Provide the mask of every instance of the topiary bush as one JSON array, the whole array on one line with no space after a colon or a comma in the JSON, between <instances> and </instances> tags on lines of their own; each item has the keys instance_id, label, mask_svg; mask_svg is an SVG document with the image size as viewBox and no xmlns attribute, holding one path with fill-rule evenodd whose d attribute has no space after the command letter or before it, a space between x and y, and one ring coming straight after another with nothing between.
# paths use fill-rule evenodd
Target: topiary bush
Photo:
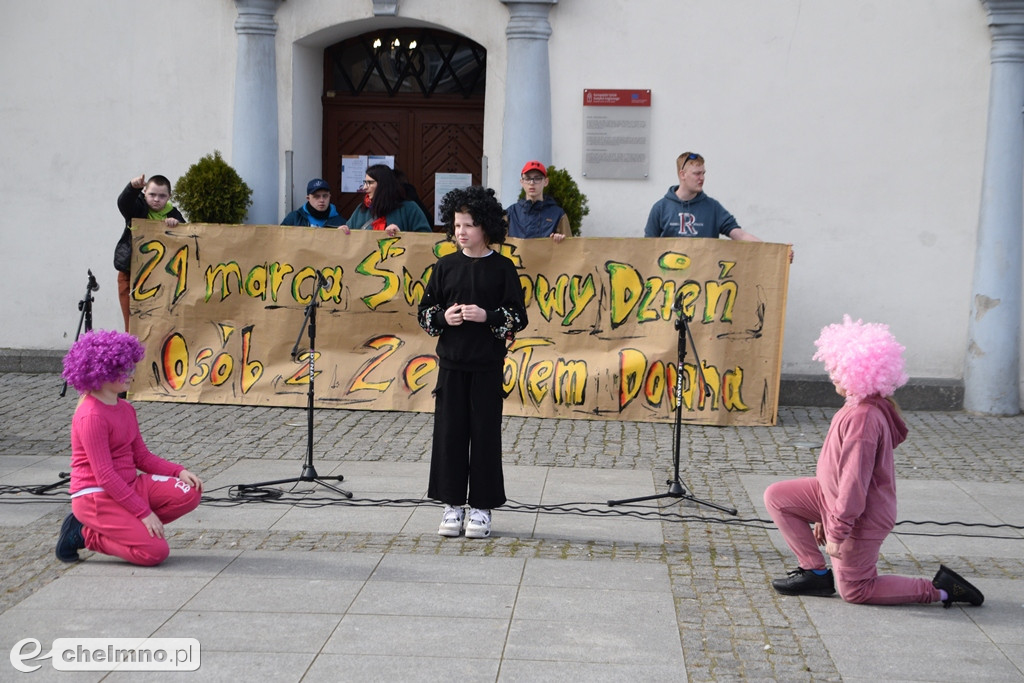
<instances>
[{"instance_id":1,"label":"topiary bush","mask_svg":"<svg viewBox=\"0 0 1024 683\"><path fill-rule=\"evenodd\" d=\"M235 170L222 159L219 150L210 155L204 156L187 170L175 183L173 195L176 206L183 212L190 223L240 224L244 221L251 202L252 191Z\"/></svg>"},{"instance_id":2,"label":"topiary bush","mask_svg":"<svg viewBox=\"0 0 1024 683\"><path fill-rule=\"evenodd\" d=\"M559 169L554 166L547 166L549 184L544 189L544 195L553 198L565 212L570 224L572 236L580 236L583 217L589 214L589 209L587 196L580 192L578 185L567 170ZM519 199L525 198L525 191L520 191Z\"/></svg>"}]
</instances>

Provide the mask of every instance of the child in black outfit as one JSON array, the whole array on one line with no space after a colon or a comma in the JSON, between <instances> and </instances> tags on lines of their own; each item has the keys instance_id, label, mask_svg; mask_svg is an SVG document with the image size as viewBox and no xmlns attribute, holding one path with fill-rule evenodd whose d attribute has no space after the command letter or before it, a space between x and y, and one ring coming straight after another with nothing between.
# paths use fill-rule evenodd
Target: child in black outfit
<instances>
[{"instance_id":1,"label":"child in black outfit","mask_svg":"<svg viewBox=\"0 0 1024 683\"><path fill-rule=\"evenodd\" d=\"M450 191L442 200L441 213L449 238L455 240L461 251L442 257L434 267L418 310L419 324L432 336L438 336L439 371L435 389L435 415L428 497L446 503L438 534L454 538L462 532L466 500L470 506L464 530L468 538L487 538L491 533L491 509L506 503L501 458L501 430L505 344L527 325L524 294L514 264L507 258L492 250L489 245L504 243L506 232L503 209L490 189L471 187Z\"/></svg>"}]
</instances>

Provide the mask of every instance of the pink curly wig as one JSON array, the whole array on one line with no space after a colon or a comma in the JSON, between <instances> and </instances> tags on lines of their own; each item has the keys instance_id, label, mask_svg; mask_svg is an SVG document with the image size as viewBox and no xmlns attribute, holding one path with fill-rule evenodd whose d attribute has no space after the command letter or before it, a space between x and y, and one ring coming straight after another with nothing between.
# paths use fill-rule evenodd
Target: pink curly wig
<instances>
[{"instance_id":1,"label":"pink curly wig","mask_svg":"<svg viewBox=\"0 0 1024 683\"><path fill-rule=\"evenodd\" d=\"M844 315L843 323L825 326L815 344L818 348L812 359L822 361L832 381L845 390L848 400L856 403L871 395L889 397L910 379L904 370L905 362L902 353L905 349L890 332L888 325L877 323L864 323L860 320L853 322L848 315Z\"/></svg>"},{"instance_id":2,"label":"pink curly wig","mask_svg":"<svg viewBox=\"0 0 1024 683\"><path fill-rule=\"evenodd\" d=\"M119 381L130 375L136 365L144 356L144 347L138 339L130 334L114 331L91 331L81 336L72 346L64 357L62 377L80 393L99 390L105 383Z\"/></svg>"}]
</instances>

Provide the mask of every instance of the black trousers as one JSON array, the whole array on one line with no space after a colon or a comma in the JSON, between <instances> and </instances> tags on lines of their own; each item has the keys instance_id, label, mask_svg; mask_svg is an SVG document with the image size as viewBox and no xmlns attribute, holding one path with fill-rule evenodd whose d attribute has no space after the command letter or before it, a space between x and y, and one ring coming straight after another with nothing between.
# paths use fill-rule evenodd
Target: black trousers
<instances>
[{"instance_id":1,"label":"black trousers","mask_svg":"<svg viewBox=\"0 0 1024 683\"><path fill-rule=\"evenodd\" d=\"M435 391L435 409L433 439L428 491L428 497L453 506L461 506L467 503L474 508L493 509L506 503L501 459L502 383L502 369L472 372L439 368Z\"/></svg>"}]
</instances>

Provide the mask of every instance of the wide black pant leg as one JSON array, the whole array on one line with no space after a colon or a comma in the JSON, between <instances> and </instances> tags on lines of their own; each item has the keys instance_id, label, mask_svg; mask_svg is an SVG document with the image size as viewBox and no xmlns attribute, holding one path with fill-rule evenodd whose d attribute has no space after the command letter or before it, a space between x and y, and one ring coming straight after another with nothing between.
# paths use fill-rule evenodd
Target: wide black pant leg
<instances>
[{"instance_id":1,"label":"wide black pant leg","mask_svg":"<svg viewBox=\"0 0 1024 683\"><path fill-rule=\"evenodd\" d=\"M440 368L435 391L435 411L432 454L428 490L428 497L457 507L468 502L471 507L486 509L498 507L506 502L501 459L501 424L502 414L501 371L467 372Z\"/></svg>"}]
</instances>

